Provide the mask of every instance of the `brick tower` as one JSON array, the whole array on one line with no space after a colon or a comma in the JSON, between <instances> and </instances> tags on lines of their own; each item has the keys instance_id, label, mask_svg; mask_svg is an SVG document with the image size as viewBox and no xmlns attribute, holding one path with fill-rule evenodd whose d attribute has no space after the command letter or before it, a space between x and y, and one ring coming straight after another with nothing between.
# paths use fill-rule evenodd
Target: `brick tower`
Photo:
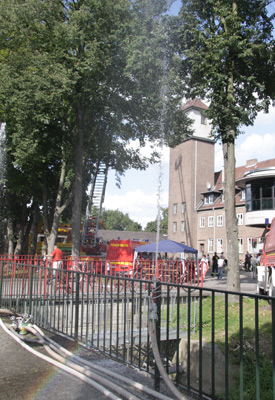
<instances>
[{"instance_id":1,"label":"brick tower","mask_svg":"<svg viewBox=\"0 0 275 400\"><path fill-rule=\"evenodd\" d=\"M168 223L168 235L169 239L184 243L189 246L196 247L197 243L197 214L196 209L202 198L201 193L206 191L213 186L214 174L214 142L210 137L211 126L208 122L203 113L208 107L199 99L195 99L187 102L182 108L194 122L193 123L194 135L181 143L170 151L169 188Z\"/></svg>"}]
</instances>

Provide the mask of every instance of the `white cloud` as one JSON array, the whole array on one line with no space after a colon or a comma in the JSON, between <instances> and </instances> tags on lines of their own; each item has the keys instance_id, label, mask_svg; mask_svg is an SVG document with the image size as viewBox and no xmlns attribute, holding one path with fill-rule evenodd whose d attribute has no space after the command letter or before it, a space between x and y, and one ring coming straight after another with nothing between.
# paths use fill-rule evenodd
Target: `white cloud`
<instances>
[{"instance_id":1,"label":"white cloud","mask_svg":"<svg viewBox=\"0 0 275 400\"><path fill-rule=\"evenodd\" d=\"M246 135L244 139L241 144L237 144L235 150L236 162L236 166L245 165L247 160L255 158L259 161L271 159L275 157L275 133L267 133L262 135L257 133L253 133L248 136ZM223 154L221 145L216 144L215 151L215 171L220 171L223 167Z\"/></svg>"},{"instance_id":2,"label":"white cloud","mask_svg":"<svg viewBox=\"0 0 275 400\"><path fill-rule=\"evenodd\" d=\"M139 188L134 191L129 191L120 195L121 194L117 194L113 195L107 192L106 195L106 199L104 203L104 208L109 209L122 211L124 214L128 213L129 217L135 221L140 223L144 228L148 222L156 219L158 210L158 196L156 193L152 194L152 193L147 194L140 190ZM161 199L160 203L162 207L167 207L168 201L168 193L166 192L161 194Z\"/></svg>"},{"instance_id":3,"label":"white cloud","mask_svg":"<svg viewBox=\"0 0 275 400\"><path fill-rule=\"evenodd\" d=\"M245 165L247 159L257 158L259 162L260 161L269 159L274 158L275 154L275 133L267 133L263 135L254 133L247 137L244 142L239 145L236 149L236 164L237 166L241 165Z\"/></svg>"}]
</instances>

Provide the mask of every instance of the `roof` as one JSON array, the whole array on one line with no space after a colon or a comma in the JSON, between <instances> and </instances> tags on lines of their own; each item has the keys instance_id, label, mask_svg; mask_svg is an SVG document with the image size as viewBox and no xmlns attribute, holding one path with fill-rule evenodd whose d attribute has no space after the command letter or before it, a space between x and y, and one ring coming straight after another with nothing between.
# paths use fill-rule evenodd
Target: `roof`
<instances>
[{"instance_id":1,"label":"roof","mask_svg":"<svg viewBox=\"0 0 275 400\"><path fill-rule=\"evenodd\" d=\"M242 166L236 168L236 175L235 179L237 180L243 178L246 173L257 169L265 169L273 167L275 167L275 158L273 159L271 159L259 162L256 160L251 160L247 161L246 165ZM251 163L249 163L249 161L254 161Z\"/></svg>"},{"instance_id":2,"label":"roof","mask_svg":"<svg viewBox=\"0 0 275 400\"><path fill-rule=\"evenodd\" d=\"M191 100L190 100L185 103L182 107L182 110L186 111L187 110L193 108L207 110L208 108L200 99L196 98Z\"/></svg>"},{"instance_id":3,"label":"roof","mask_svg":"<svg viewBox=\"0 0 275 400\"><path fill-rule=\"evenodd\" d=\"M235 198L236 206L241 206L245 205L245 200L241 198L240 193L241 192L237 193L239 188L238 181L242 180L248 172L253 172L259 170L265 170L269 168L275 168L275 158L267 160L258 162L257 159L248 160L245 165L236 167L235 172L235 176L236 184L235 188L236 190L236 194ZM202 192L201 194L205 195L208 193L213 193L217 194L217 192L223 193L222 192L224 188L223 175L222 170L214 173L214 186L207 192ZM221 196L219 196L214 202L213 204L206 204L202 203L198 204L197 210L200 211L212 208L223 208L224 204L221 200Z\"/></svg>"},{"instance_id":4,"label":"roof","mask_svg":"<svg viewBox=\"0 0 275 400\"><path fill-rule=\"evenodd\" d=\"M170 240L166 239L168 240L163 240L158 242L158 250L157 247L157 242L151 243L148 244L135 247L135 251L138 252L149 252L155 253L157 249L159 253L188 253L197 254L198 250L192 248L182 243L180 243Z\"/></svg>"},{"instance_id":5,"label":"roof","mask_svg":"<svg viewBox=\"0 0 275 400\"><path fill-rule=\"evenodd\" d=\"M102 238L104 241L108 242L113 239L128 240L135 240L152 242L156 240L156 232L147 232L139 231L141 232L131 231L130 231L108 230L99 230L98 233L98 237ZM159 234L161 239L164 239L168 236L166 235Z\"/></svg>"}]
</instances>

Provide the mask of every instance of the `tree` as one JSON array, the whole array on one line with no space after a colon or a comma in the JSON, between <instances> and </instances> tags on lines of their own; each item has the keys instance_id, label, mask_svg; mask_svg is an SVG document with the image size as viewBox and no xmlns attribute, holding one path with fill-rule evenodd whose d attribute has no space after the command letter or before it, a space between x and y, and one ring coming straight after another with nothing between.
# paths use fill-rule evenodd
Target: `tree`
<instances>
[{"instance_id":1,"label":"tree","mask_svg":"<svg viewBox=\"0 0 275 400\"><path fill-rule=\"evenodd\" d=\"M6 121L6 147L10 168L5 177L7 184L5 188L6 206L9 207L8 195L16 192L12 175L21 174L22 193L26 185L29 197L25 204L38 204L42 211L50 251L56 237L59 218L66 208L72 203L72 255L79 255L81 217L85 206L85 194L92 175L92 164L104 161L109 168L113 168L121 174L130 167L145 169L149 162L153 162L158 158L154 150L149 159L142 158L139 151L129 147L131 140L139 140L141 148L148 138L153 141L162 141L165 135L172 132L173 116L178 99L174 91L169 90L169 82L174 82L177 77L176 71L179 63L167 41L166 31L168 17L164 16L171 1L139 0L132 1L126 0L75 0L38 2L34 0L3 0L0 4L0 40L1 44L0 63L0 121ZM11 208L11 227L18 225Z\"/></svg>"},{"instance_id":2,"label":"tree","mask_svg":"<svg viewBox=\"0 0 275 400\"><path fill-rule=\"evenodd\" d=\"M142 231L142 226L138 223L129 218L129 216L127 213L125 214L118 210L103 210L101 219L101 223L103 223L106 230L111 230L132 231Z\"/></svg>"},{"instance_id":3,"label":"tree","mask_svg":"<svg viewBox=\"0 0 275 400\"><path fill-rule=\"evenodd\" d=\"M73 213L72 218L72 230L73 252L76 256L79 252L80 234L80 222L83 192L82 178L83 174L83 161L86 157L85 150L91 147L85 147L85 140L89 138L88 143L94 143L97 132L104 132L100 141L105 153L104 159L108 165L115 165L115 169L122 172L130 166L145 168L146 164L140 157L139 152L125 152L125 145L129 144L130 140L139 140L141 146L145 145L145 139L163 140L161 132L168 131L171 126L171 120L160 128L160 116L163 110L163 96L162 89L167 70L168 61L164 58L172 55L171 51L164 56L164 47L165 37L161 35L164 25L163 15L171 2L165 0L158 2L153 0L117 1L94 2L87 0L82 2L69 2L70 17L68 26L71 25L73 52L76 59L75 67L78 74L76 82L76 99L74 112L76 123L76 154ZM171 98L170 108L175 102L174 93L166 93L165 96ZM118 147L124 157L115 157ZM81 20L76 16L80 14L74 11L81 11ZM89 17L93 8L93 20ZM109 141L110 147L105 146ZM104 18L104 24L100 23Z\"/></svg>"},{"instance_id":4,"label":"tree","mask_svg":"<svg viewBox=\"0 0 275 400\"><path fill-rule=\"evenodd\" d=\"M167 234L168 230L168 208L161 208L160 228L160 233L165 234ZM157 218L156 220L148 222L145 228L145 231L150 232L157 232Z\"/></svg>"},{"instance_id":5,"label":"tree","mask_svg":"<svg viewBox=\"0 0 275 400\"><path fill-rule=\"evenodd\" d=\"M198 95L208 100L210 104L206 116L211 119L213 126L212 134L215 140L221 140L223 147L225 180L224 189L227 240L228 263L228 290L240 291L239 265L238 258L238 231L235 210L235 156L234 149L236 137L241 131L241 125L251 125L260 109L267 111L271 101L274 96L274 60L274 40L272 35L273 29L272 21L273 15L269 16L267 7L272 1L246 0L183 0L179 17L175 19L175 26L177 30L175 38L179 45L179 51L182 56L182 73L185 78L186 89L185 96L193 98Z\"/></svg>"},{"instance_id":6,"label":"tree","mask_svg":"<svg viewBox=\"0 0 275 400\"><path fill-rule=\"evenodd\" d=\"M25 191L28 195L27 201L17 200L21 203L22 215L26 214L26 208L28 204L44 204L43 213L46 230L46 237L54 239L53 235L62 211L61 199L70 194L71 164L70 126L67 112L68 108L68 92L70 92L70 79L68 75L63 52L58 45L61 36L60 25L63 21L61 4L50 0L46 3L29 0L23 3L16 1L4 1L0 5L1 35L1 76L0 103L1 121L6 121L6 145L8 168L5 175L6 181L4 194L7 200L15 194ZM14 221L10 226L18 225L13 211L8 213ZM6 201L7 208L11 208L11 201ZM22 222L20 232L24 229ZM12 179L17 176L22 179ZM17 247L21 243L17 240Z\"/></svg>"}]
</instances>

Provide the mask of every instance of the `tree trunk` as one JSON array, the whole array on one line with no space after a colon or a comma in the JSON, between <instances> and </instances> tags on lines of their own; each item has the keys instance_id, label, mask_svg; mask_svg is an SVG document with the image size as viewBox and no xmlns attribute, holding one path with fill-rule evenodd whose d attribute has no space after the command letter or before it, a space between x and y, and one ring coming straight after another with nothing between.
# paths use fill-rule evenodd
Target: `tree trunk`
<instances>
[{"instance_id":1,"label":"tree trunk","mask_svg":"<svg viewBox=\"0 0 275 400\"><path fill-rule=\"evenodd\" d=\"M225 143L223 143L224 169L224 194L225 216L227 240L227 257L228 261L227 284L227 290L238 292L240 291L240 280L239 261L238 238L238 230L235 206L235 142L233 138L232 140ZM235 137L233 130L231 137Z\"/></svg>"},{"instance_id":2,"label":"tree trunk","mask_svg":"<svg viewBox=\"0 0 275 400\"><path fill-rule=\"evenodd\" d=\"M7 230L8 248L8 255L13 255L14 249L14 226L12 217L9 215L8 214L7 223Z\"/></svg>"},{"instance_id":3,"label":"tree trunk","mask_svg":"<svg viewBox=\"0 0 275 400\"><path fill-rule=\"evenodd\" d=\"M43 184L42 191L43 212L42 215L43 215L44 231L45 235L43 247L43 252L47 253L46 243L47 245L47 239L49 235L49 222L48 207L47 205L48 201L48 197L47 188L45 184Z\"/></svg>"},{"instance_id":4,"label":"tree trunk","mask_svg":"<svg viewBox=\"0 0 275 400\"><path fill-rule=\"evenodd\" d=\"M65 155L63 152L63 156L61 170L60 174L59 185L56 198L55 206L51 230L47 238L48 254L51 254L54 248L54 246L56 242L58 234L58 230L60 217L67 205L67 201L61 207L62 196L64 189L65 180L66 174L66 166Z\"/></svg>"},{"instance_id":5,"label":"tree trunk","mask_svg":"<svg viewBox=\"0 0 275 400\"><path fill-rule=\"evenodd\" d=\"M82 190L83 183L82 178L83 173L84 151L83 146L84 132L83 109L80 101L78 102L77 117L77 133L75 159L75 175L74 190L73 194L74 198L73 202L72 221L72 256L78 257L80 254L80 232L81 224L82 202Z\"/></svg>"},{"instance_id":6,"label":"tree trunk","mask_svg":"<svg viewBox=\"0 0 275 400\"><path fill-rule=\"evenodd\" d=\"M21 209L22 209L21 215L20 226L16 246L14 252L15 255L21 255L22 253L24 238L24 233L26 228L27 214L27 208L25 204L23 204Z\"/></svg>"},{"instance_id":7,"label":"tree trunk","mask_svg":"<svg viewBox=\"0 0 275 400\"><path fill-rule=\"evenodd\" d=\"M38 231L39 217L39 209L38 202L34 200L34 213L32 229L31 243L30 250L30 255L34 255L36 254L37 238Z\"/></svg>"}]
</instances>

